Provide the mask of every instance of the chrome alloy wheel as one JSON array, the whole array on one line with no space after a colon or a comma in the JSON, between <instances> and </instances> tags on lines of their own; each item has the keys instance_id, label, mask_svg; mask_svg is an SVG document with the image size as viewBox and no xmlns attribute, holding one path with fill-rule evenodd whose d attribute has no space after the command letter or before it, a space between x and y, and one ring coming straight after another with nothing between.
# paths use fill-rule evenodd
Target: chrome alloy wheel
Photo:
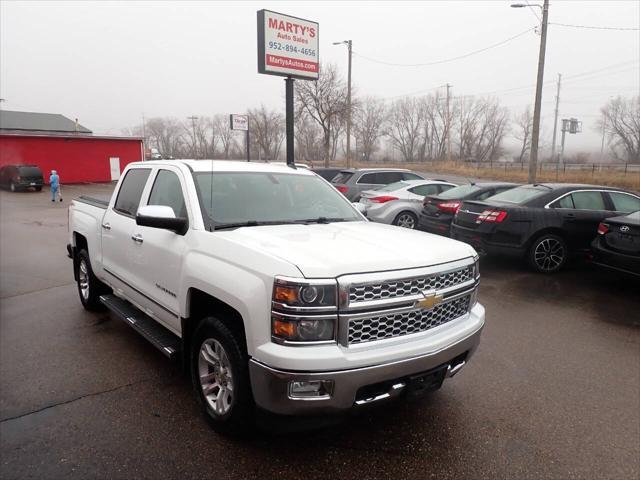
<instances>
[{"instance_id":1,"label":"chrome alloy wheel","mask_svg":"<svg viewBox=\"0 0 640 480\"><path fill-rule=\"evenodd\" d=\"M89 282L89 275L87 263L84 259L81 259L79 264L78 273L80 292L82 296L83 300L88 301L90 293Z\"/></svg>"},{"instance_id":2,"label":"chrome alloy wheel","mask_svg":"<svg viewBox=\"0 0 640 480\"><path fill-rule=\"evenodd\" d=\"M555 270L563 263L565 254L565 249L561 242L553 238L546 238L538 243L535 248L534 255L534 261L541 271L551 271Z\"/></svg>"},{"instance_id":3,"label":"chrome alloy wheel","mask_svg":"<svg viewBox=\"0 0 640 480\"><path fill-rule=\"evenodd\" d=\"M396 225L405 228L414 229L415 227L415 221L414 217L407 213L399 215Z\"/></svg>"},{"instance_id":4,"label":"chrome alloy wheel","mask_svg":"<svg viewBox=\"0 0 640 480\"><path fill-rule=\"evenodd\" d=\"M234 398L233 394L234 386L230 363L226 352L220 343L216 339L208 338L201 344L198 360L198 372L203 395L209 405L217 415L223 415L230 411Z\"/></svg>"}]
</instances>

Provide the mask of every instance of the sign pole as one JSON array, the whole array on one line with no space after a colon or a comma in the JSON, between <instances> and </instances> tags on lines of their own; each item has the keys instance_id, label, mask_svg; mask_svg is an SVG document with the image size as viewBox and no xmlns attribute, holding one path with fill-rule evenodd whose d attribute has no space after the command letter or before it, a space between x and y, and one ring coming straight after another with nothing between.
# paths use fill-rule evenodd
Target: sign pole
<instances>
[{"instance_id":1,"label":"sign pole","mask_svg":"<svg viewBox=\"0 0 640 480\"><path fill-rule=\"evenodd\" d=\"M250 135L249 137L250 123L249 119L247 116L247 121L246 140L245 138L246 144L246 154L247 162L250 162Z\"/></svg>"},{"instance_id":2,"label":"sign pole","mask_svg":"<svg viewBox=\"0 0 640 480\"><path fill-rule=\"evenodd\" d=\"M288 76L285 80L286 89L285 93L286 107L286 163L290 166L295 166L294 153L294 79Z\"/></svg>"}]
</instances>

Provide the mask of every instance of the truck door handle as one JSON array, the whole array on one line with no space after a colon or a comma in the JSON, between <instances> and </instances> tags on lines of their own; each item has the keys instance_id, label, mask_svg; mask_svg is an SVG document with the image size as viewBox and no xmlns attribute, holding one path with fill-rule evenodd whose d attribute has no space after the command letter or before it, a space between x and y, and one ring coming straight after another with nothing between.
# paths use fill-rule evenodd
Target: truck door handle
<instances>
[{"instance_id":1,"label":"truck door handle","mask_svg":"<svg viewBox=\"0 0 640 480\"><path fill-rule=\"evenodd\" d=\"M569 221L575 221L576 218L574 214L567 214L563 216L565 217L564 218Z\"/></svg>"},{"instance_id":2,"label":"truck door handle","mask_svg":"<svg viewBox=\"0 0 640 480\"><path fill-rule=\"evenodd\" d=\"M111 229L111 225L108 223L103 223L102 226L102 228L106 230L110 230Z\"/></svg>"},{"instance_id":3,"label":"truck door handle","mask_svg":"<svg viewBox=\"0 0 640 480\"><path fill-rule=\"evenodd\" d=\"M143 238L141 234L135 234L131 236L131 239L135 242L139 244L143 243Z\"/></svg>"}]
</instances>

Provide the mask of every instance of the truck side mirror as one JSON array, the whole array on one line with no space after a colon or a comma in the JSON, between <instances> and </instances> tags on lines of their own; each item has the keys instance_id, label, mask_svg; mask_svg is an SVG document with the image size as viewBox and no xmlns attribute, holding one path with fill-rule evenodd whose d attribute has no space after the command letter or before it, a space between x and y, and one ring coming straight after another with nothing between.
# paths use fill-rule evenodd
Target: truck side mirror
<instances>
[{"instance_id":1,"label":"truck side mirror","mask_svg":"<svg viewBox=\"0 0 640 480\"><path fill-rule=\"evenodd\" d=\"M188 218L176 217L172 208L168 206L154 205L147 205L140 208L136 216L136 225L169 230L183 236L188 231Z\"/></svg>"}]
</instances>

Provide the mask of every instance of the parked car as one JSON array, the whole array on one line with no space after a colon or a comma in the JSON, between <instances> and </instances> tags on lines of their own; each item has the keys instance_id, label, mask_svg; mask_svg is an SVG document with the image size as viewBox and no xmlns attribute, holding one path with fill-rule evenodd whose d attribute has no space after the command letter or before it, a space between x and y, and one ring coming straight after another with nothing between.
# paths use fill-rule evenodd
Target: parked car
<instances>
[{"instance_id":1,"label":"parked car","mask_svg":"<svg viewBox=\"0 0 640 480\"><path fill-rule=\"evenodd\" d=\"M95 310L105 306L169 358L179 359L191 374L195 395L208 422L218 431L238 433L251 429L256 408L281 415L323 415L365 408L403 396L415 397L437 389L470 361L479 343L485 320L485 308L477 302L479 274L477 253L467 244L367 221L349 201L311 171L263 163L176 161L131 162L123 173L109 202L85 197L74 200L69 208L68 254L72 258L79 299L85 310Z\"/></svg>"},{"instance_id":2,"label":"parked car","mask_svg":"<svg viewBox=\"0 0 640 480\"><path fill-rule=\"evenodd\" d=\"M518 186L518 184L510 183L482 182L484 183L474 183L457 186L437 195L426 195L423 202L423 207L420 212L418 229L432 233L450 236L451 224L455 214L465 200L483 200L496 194Z\"/></svg>"},{"instance_id":3,"label":"parked car","mask_svg":"<svg viewBox=\"0 0 640 480\"><path fill-rule=\"evenodd\" d=\"M452 237L467 242L483 253L520 256L526 258L533 269L543 273L551 273L561 269L570 255L583 251L587 252L598 225L605 218L640 210L640 196L620 189L591 185L546 183L520 186L495 195L483 201L464 201L454 218L452 225Z\"/></svg>"},{"instance_id":4,"label":"parked car","mask_svg":"<svg viewBox=\"0 0 640 480\"><path fill-rule=\"evenodd\" d=\"M405 180L387 185L374 190L366 190L361 193L360 204L365 205L365 214L370 220L381 223L391 224L412 229L416 228L425 195L434 195L456 187L456 185L448 182L429 180Z\"/></svg>"},{"instance_id":5,"label":"parked car","mask_svg":"<svg viewBox=\"0 0 640 480\"><path fill-rule=\"evenodd\" d=\"M403 180L420 180L425 178L421 175L406 169L392 169L369 168L365 169L347 169L341 170L337 176L332 181L336 188L352 202L357 202L362 191L376 188Z\"/></svg>"},{"instance_id":6,"label":"parked car","mask_svg":"<svg viewBox=\"0 0 640 480\"><path fill-rule=\"evenodd\" d=\"M640 210L628 215L608 218L599 224L596 237L592 243L592 262L599 266L640 277Z\"/></svg>"},{"instance_id":7,"label":"parked car","mask_svg":"<svg viewBox=\"0 0 640 480\"><path fill-rule=\"evenodd\" d=\"M328 167L319 167L310 169L315 173L319 175L327 181L331 182L334 177L341 172L342 169L338 168Z\"/></svg>"},{"instance_id":8,"label":"parked car","mask_svg":"<svg viewBox=\"0 0 640 480\"><path fill-rule=\"evenodd\" d=\"M33 188L37 191L41 191L44 184L44 178L41 169L35 165L5 165L0 168L0 186L8 188L12 191L24 190L28 188Z\"/></svg>"}]
</instances>

